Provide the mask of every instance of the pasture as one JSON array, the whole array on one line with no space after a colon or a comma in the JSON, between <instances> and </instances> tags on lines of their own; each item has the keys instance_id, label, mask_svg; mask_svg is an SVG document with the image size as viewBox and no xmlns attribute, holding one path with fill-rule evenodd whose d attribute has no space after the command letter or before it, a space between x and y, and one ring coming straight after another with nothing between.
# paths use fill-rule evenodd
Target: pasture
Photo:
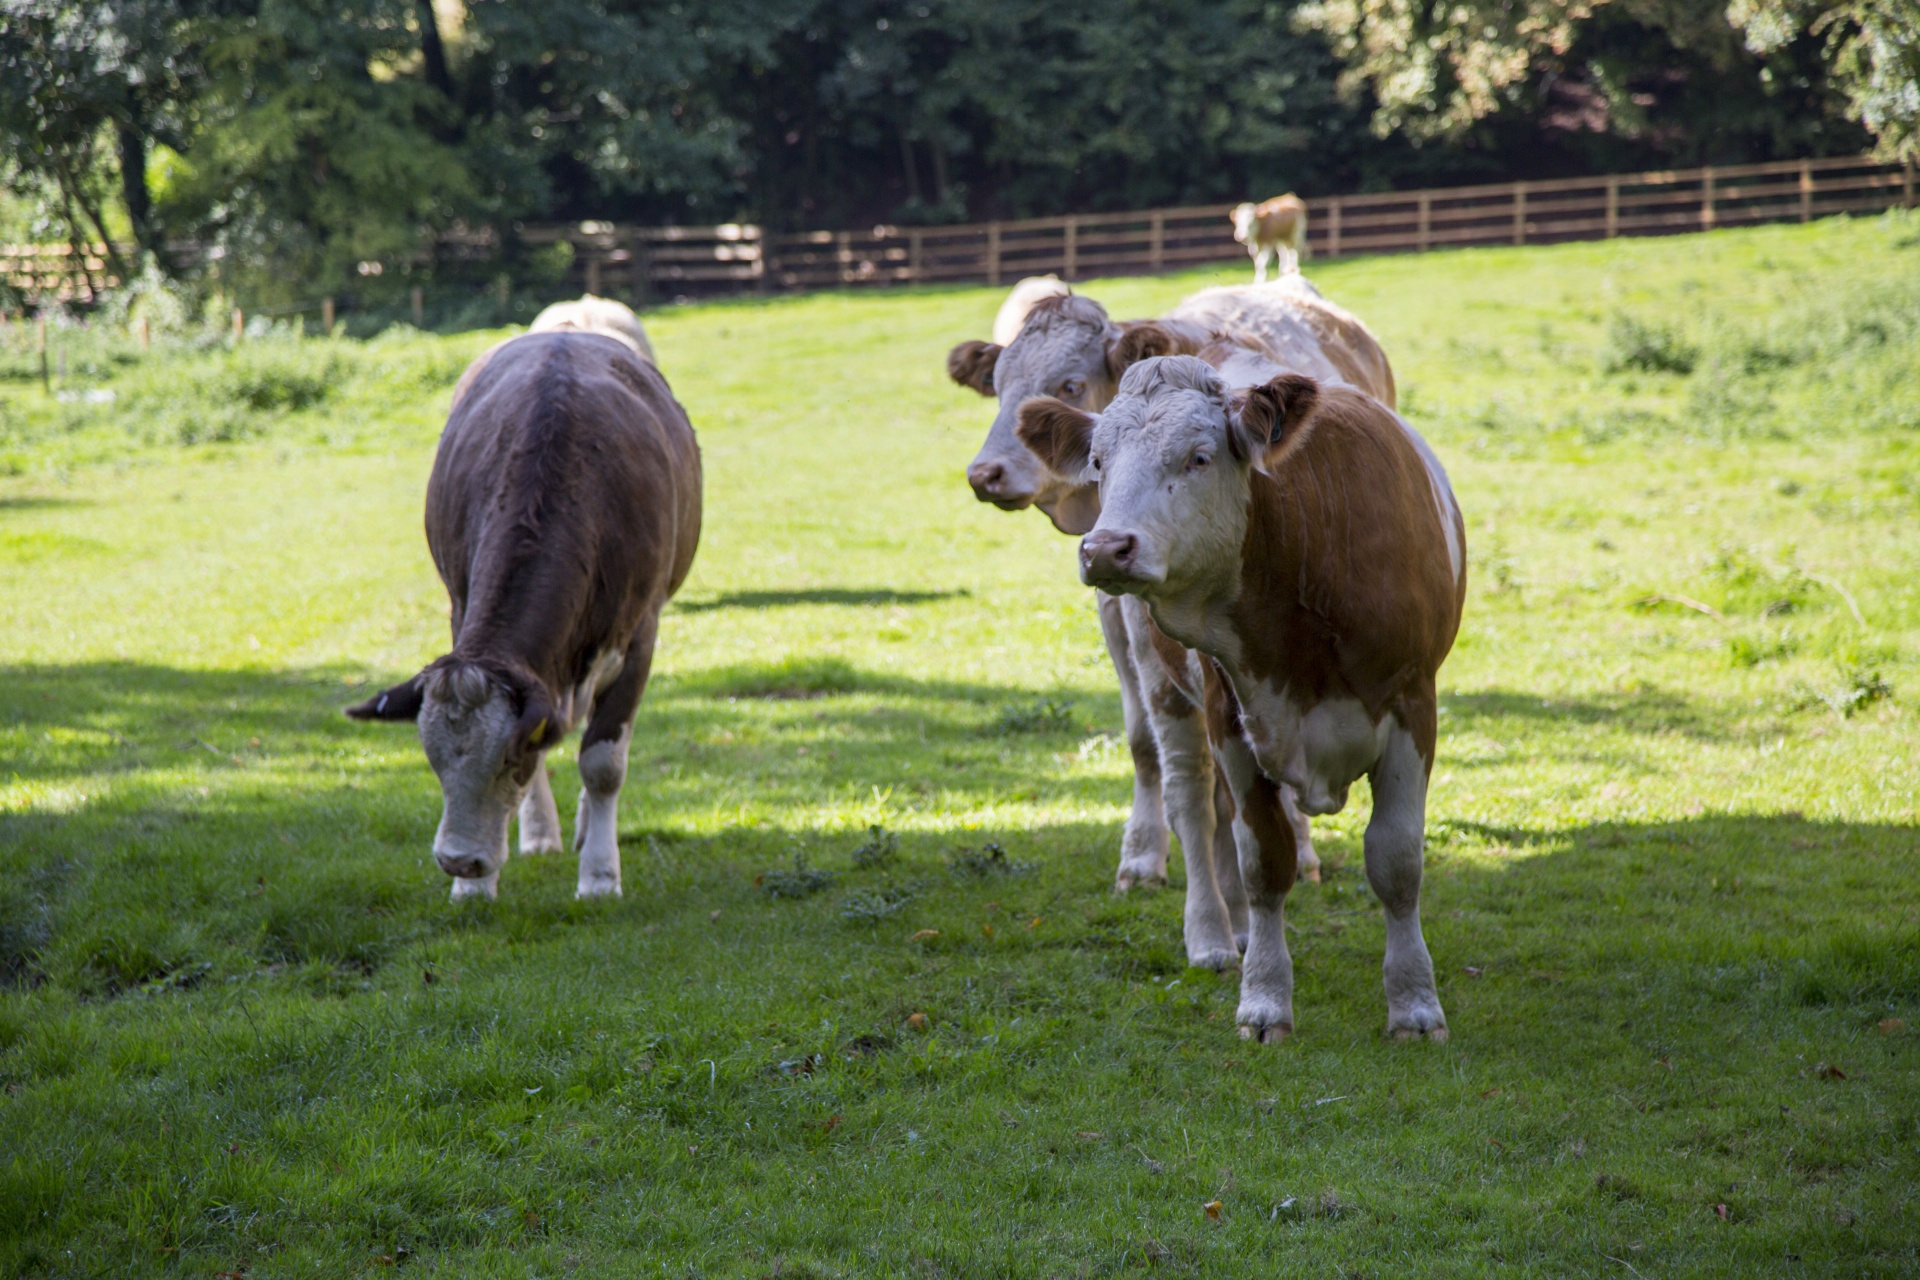
<instances>
[{"instance_id":1,"label":"pasture","mask_svg":"<svg viewBox=\"0 0 1920 1280\"><path fill-rule=\"evenodd\" d=\"M1472 583L1464 631L1444 671L1423 912L1453 1039L1396 1046L1382 1036L1381 923L1358 863L1367 792L1315 830L1329 876L1292 894L1298 1034L1268 1049L1235 1038L1233 979L1184 969L1178 892L1109 892L1129 784L1116 690L1068 537L974 502L962 479L991 409L942 375L949 345L987 332L1000 290L957 289L698 304L646 316L663 367L703 437L709 514L692 580L667 617L622 799L623 901L576 903L572 855L509 861L497 903L453 908L429 850L440 792L409 729L348 723L338 708L444 651L446 602L420 535L421 493L453 379L496 333L130 350L99 334L68 334L70 397L45 399L17 328L0 379L0 1267L20 1276L1101 1276L1899 1276L1920 1267L1920 219L1898 216L1667 239L1307 264L1323 291L1370 322L1395 363L1406 409L1448 465L1468 518ZM1118 317L1153 313L1223 272L1087 285ZM570 747L551 758L569 834L578 786Z\"/></svg>"}]
</instances>

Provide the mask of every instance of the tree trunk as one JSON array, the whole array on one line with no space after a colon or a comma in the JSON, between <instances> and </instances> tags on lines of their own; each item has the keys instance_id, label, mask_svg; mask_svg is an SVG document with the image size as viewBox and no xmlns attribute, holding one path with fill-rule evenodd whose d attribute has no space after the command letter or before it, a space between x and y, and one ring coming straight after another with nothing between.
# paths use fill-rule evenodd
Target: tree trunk
<instances>
[{"instance_id":1,"label":"tree trunk","mask_svg":"<svg viewBox=\"0 0 1920 1280\"><path fill-rule=\"evenodd\" d=\"M129 217L138 252L143 256L155 253L150 223L150 199L147 184L147 140L135 121L118 121L116 126L122 194Z\"/></svg>"},{"instance_id":2,"label":"tree trunk","mask_svg":"<svg viewBox=\"0 0 1920 1280\"><path fill-rule=\"evenodd\" d=\"M424 68L428 82L450 100L453 96L454 90L442 40L438 28L432 0L417 0L420 12L421 40Z\"/></svg>"}]
</instances>

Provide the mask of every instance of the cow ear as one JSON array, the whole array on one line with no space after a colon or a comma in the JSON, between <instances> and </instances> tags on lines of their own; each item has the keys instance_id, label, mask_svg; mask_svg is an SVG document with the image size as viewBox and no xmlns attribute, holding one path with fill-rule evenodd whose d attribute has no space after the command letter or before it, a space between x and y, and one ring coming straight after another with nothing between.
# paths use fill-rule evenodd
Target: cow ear
<instances>
[{"instance_id":1,"label":"cow ear","mask_svg":"<svg viewBox=\"0 0 1920 1280\"><path fill-rule=\"evenodd\" d=\"M365 701L345 709L345 715L358 720L379 721L411 721L417 719L424 697L424 672L396 685Z\"/></svg>"},{"instance_id":2,"label":"cow ear","mask_svg":"<svg viewBox=\"0 0 1920 1280\"><path fill-rule=\"evenodd\" d=\"M543 751L555 744L564 734L566 727L543 686L536 684L528 693L524 710L518 720L507 753L507 759L513 763L515 779L523 785L530 779Z\"/></svg>"},{"instance_id":3,"label":"cow ear","mask_svg":"<svg viewBox=\"0 0 1920 1280\"><path fill-rule=\"evenodd\" d=\"M1175 354L1178 348L1173 335L1160 325L1152 323L1143 323L1127 329L1108 347L1107 362L1109 373L1116 384L1131 365L1147 358Z\"/></svg>"},{"instance_id":4,"label":"cow ear","mask_svg":"<svg viewBox=\"0 0 1920 1280\"><path fill-rule=\"evenodd\" d=\"M1037 397L1021 403L1016 431L1020 440L1055 474L1070 480L1078 480L1087 465L1090 449L1090 436L1095 417L1052 397Z\"/></svg>"},{"instance_id":5,"label":"cow ear","mask_svg":"<svg viewBox=\"0 0 1920 1280\"><path fill-rule=\"evenodd\" d=\"M1286 374L1249 390L1243 403L1231 415L1230 441L1236 453L1257 463L1270 459L1269 449L1289 443L1311 415L1319 400L1319 388L1316 380L1296 374Z\"/></svg>"},{"instance_id":6,"label":"cow ear","mask_svg":"<svg viewBox=\"0 0 1920 1280\"><path fill-rule=\"evenodd\" d=\"M949 375L955 383L971 388L981 395L990 397L995 394L993 375L997 360L1003 349L999 344L970 340L959 344L950 352L947 363Z\"/></svg>"}]
</instances>

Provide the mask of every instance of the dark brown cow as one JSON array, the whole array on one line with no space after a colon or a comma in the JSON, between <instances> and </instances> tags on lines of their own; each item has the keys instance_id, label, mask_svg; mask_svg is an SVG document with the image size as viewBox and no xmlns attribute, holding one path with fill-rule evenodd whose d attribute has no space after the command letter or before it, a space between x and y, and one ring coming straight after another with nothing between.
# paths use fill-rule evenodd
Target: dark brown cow
<instances>
[{"instance_id":1,"label":"dark brown cow","mask_svg":"<svg viewBox=\"0 0 1920 1280\"><path fill-rule=\"evenodd\" d=\"M1308 814L1342 809L1353 779L1369 776L1374 803L1364 842L1368 879L1386 909L1385 981L1392 1035L1444 1037L1447 1030L1418 916L1426 794L1437 730L1436 675L1457 634L1465 592L1465 527L1442 467L1413 429L1373 397L1287 372L1235 395L1211 365L1189 355L1147 359L1127 370L1115 399L1098 418L1056 400L1034 400L1022 408L1019 437L1060 477L1098 480L1101 515L1081 544L1082 580L1103 591L1138 596L1166 635L1207 655L1209 734L1235 803L1234 826L1250 914L1238 1018L1247 1034L1274 1041L1293 1030L1293 977L1281 910L1296 873L1294 837L1282 804L1289 791Z\"/></svg>"},{"instance_id":2,"label":"dark brown cow","mask_svg":"<svg viewBox=\"0 0 1920 1280\"><path fill-rule=\"evenodd\" d=\"M434 843L435 858L454 881L453 898L496 895L511 814L519 808L522 853L558 851L561 827L541 756L577 724L585 723L578 759L583 787L574 843L580 854L578 893L582 897L621 892L616 816L634 714L647 681L661 610L688 574L701 530L701 464L694 431L664 379L631 336L640 329L629 312L619 334L601 333L577 316L499 345L471 365L458 386L427 490L426 531L433 558L451 597L452 650L409 680L347 711L357 719L418 720L422 743L443 787L444 812Z\"/></svg>"}]
</instances>

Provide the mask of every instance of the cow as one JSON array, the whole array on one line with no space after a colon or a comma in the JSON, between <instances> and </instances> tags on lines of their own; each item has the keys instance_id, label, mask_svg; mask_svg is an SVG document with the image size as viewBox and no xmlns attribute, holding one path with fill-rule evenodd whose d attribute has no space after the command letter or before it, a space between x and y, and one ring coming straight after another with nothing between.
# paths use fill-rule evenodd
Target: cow
<instances>
[{"instance_id":1,"label":"cow","mask_svg":"<svg viewBox=\"0 0 1920 1280\"><path fill-rule=\"evenodd\" d=\"M573 844L579 855L577 894L584 898L622 892L616 818L635 713L648 678L662 609L690 572L701 525L701 460L693 428L656 366L639 321L620 304L590 298L542 313L533 330L498 345L473 362L458 384L427 488L425 523L430 551L451 599L452 649L411 678L346 711L357 720L413 720L443 791L443 814L432 846L437 863L453 879L452 899L495 898L512 815L518 811L522 854L559 851L561 825L542 757L575 726L585 725L578 752L582 791Z\"/></svg>"},{"instance_id":2,"label":"cow","mask_svg":"<svg viewBox=\"0 0 1920 1280\"><path fill-rule=\"evenodd\" d=\"M1207 656L1203 687L1210 736L1234 803L1233 827L1249 914L1237 1020L1245 1036L1276 1042L1293 1031L1293 975L1282 908L1296 874L1294 837L1285 809L1289 791L1310 815L1340 811L1355 778L1368 776L1374 801L1364 840L1365 871L1387 917L1384 974L1390 1035L1444 1040L1447 1029L1419 919L1426 795L1437 738L1436 676L1458 633L1466 586L1465 525L1443 467L1415 430L1373 396L1270 366L1272 378L1237 395L1201 357L1178 355L1143 359L1127 369L1115 398L1098 416L1050 397L1023 404L1017 434L1054 474L1098 484L1101 514L1080 544L1080 577L1098 590L1141 600L1164 635Z\"/></svg>"},{"instance_id":3,"label":"cow","mask_svg":"<svg viewBox=\"0 0 1920 1280\"><path fill-rule=\"evenodd\" d=\"M1237 342L1308 373L1349 381L1392 405L1396 390L1386 358L1364 326L1294 275L1272 286L1203 289L1160 320L1116 325L1097 302L1083 296L1044 299L1033 307L1016 343L964 342L949 357L949 376L1000 403L993 425L967 475L977 497L1010 511L1037 505L1063 533L1085 534L1098 516L1098 487L1064 481L1048 471L1014 434L1020 404L1031 397L1049 394L1094 411L1108 404L1127 365L1143 356L1200 348L1228 330ZM1122 837L1115 891L1167 881L1169 825L1180 834L1189 869L1184 934L1190 963L1219 970L1237 962L1247 927L1230 822L1232 806L1212 762L1199 695L1198 658L1160 634L1138 601L1096 592L1103 636L1119 680L1127 739L1134 765L1133 801ZM1301 874L1319 879L1306 818L1292 813Z\"/></svg>"},{"instance_id":4,"label":"cow","mask_svg":"<svg viewBox=\"0 0 1920 1280\"><path fill-rule=\"evenodd\" d=\"M1231 212L1235 240L1246 247L1255 264L1255 284L1266 282L1268 255L1275 256L1277 269L1282 276L1298 273L1298 263L1306 257L1308 216L1305 202L1290 193L1256 204L1250 202L1237 205Z\"/></svg>"}]
</instances>

